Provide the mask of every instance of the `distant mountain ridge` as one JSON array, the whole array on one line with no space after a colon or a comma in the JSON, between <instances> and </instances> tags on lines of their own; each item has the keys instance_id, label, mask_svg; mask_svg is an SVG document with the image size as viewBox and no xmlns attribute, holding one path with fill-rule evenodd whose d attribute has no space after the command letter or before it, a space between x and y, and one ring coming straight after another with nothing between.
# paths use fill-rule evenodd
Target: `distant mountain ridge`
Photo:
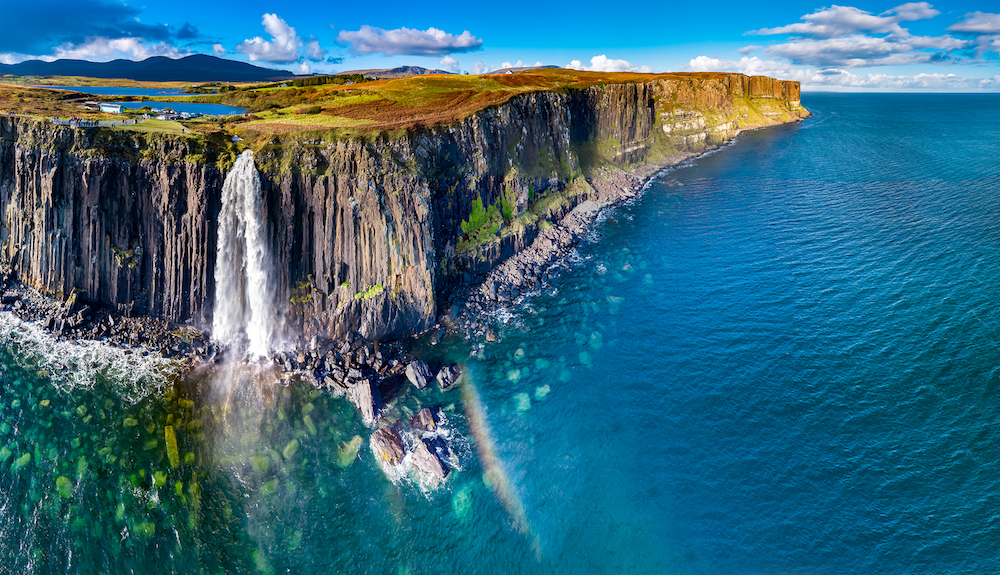
<instances>
[{"instance_id":1,"label":"distant mountain ridge","mask_svg":"<svg viewBox=\"0 0 1000 575\"><path fill-rule=\"evenodd\" d=\"M360 74L367 78L394 79L403 78L416 75L431 74L453 74L455 73L439 69L429 69L418 66L401 66L396 68L386 69L377 69L355 70L336 73L338 74Z\"/></svg>"},{"instance_id":2,"label":"distant mountain ridge","mask_svg":"<svg viewBox=\"0 0 1000 575\"><path fill-rule=\"evenodd\" d=\"M532 66L514 67L504 68L485 73L482 75L498 75L510 73L516 73L535 70L550 69L558 69L560 66L552 65L541 65L537 66Z\"/></svg>"},{"instance_id":3,"label":"distant mountain ridge","mask_svg":"<svg viewBox=\"0 0 1000 575\"><path fill-rule=\"evenodd\" d=\"M285 70L276 70L208 55L191 55L176 59L157 56L138 61L120 59L108 62L93 62L82 60L62 59L49 62L32 60L10 65L0 64L0 74L23 76L80 76L96 78L129 79L139 81L186 81L197 82L220 81L247 82L276 81L295 77L295 73Z\"/></svg>"}]
</instances>

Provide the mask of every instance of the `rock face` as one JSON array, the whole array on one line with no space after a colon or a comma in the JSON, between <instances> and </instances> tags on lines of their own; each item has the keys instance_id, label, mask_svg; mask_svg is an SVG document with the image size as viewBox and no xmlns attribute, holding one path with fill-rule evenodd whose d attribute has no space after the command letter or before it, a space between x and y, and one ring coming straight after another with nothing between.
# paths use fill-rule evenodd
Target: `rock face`
<instances>
[{"instance_id":1,"label":"rock face","mask_svg":"<svg viewBox=\"0 0 1000 575\"><path fill-rule=\"evenodd\" d=\"M441 481L445 479L449 473L449 469L428 446L423 440L418 440L413 451L413 465L421 472L435 481Z\"/></svg>"},{"instance_id":2,"label":"rock face","mask_svg":"<svg viewBox=\"0 0 1000 575\"><path fill-rule=\"evenodd\" d=\"M306 141L282 137L255 154L262 181L269 236L279 271L275 279L278 301L289 302L280 313L294 336L338 338L354 331L371 340L395 339L431 328L454 294L482 281L496 265L530 244L545 226L599 193L596 183L580 176L602 166L627 167L651 164L680 153L698 153L722 144L741 130L795 121L809 113L799 106L799 83L733 74L701 74L559 92L526 93L451 125L364 140ZM87 303L206 328L212 325L217 228L225 160L236 144L193 144L189 140L106 129L72 129L30 119L1 117L0 128L0 263L12 267L16 279L62 299L76 288ZM505 196L518 216L491 236L473 242L463 228L476 202L498 207Z\"/></svg>"},{"instance_id":3,"label":"rock face","mask_svg":"<svg viewBox=\"0 0 1000 575\"><path fill-rule=\"evenodd\" d=\"M405 373L408 380L418 389L422 389L427 386L433 375L428 365L424 362L420 360L412 361L407 367Z\"/></svg>"},{"instance_id":4,"label":"rock face","mask_svg":"<svg viewBox=\"0 0 1000 575\"><path fill-rule=\"evenodd\" d=\"M381 399L381 395L378 388L371 380L365 379L350 387L346 393L348 400L356 406L361 414L364 422L368 427L373 427L377 421L382 404Z\"/></svg>"},{"instance_id":5,"label":"rock face","mask_svg":"<svg viewBox=\"0 0 1000 575\"><path fill-rule=\"evenodd\" d=\"M410 419L410 424L413 429L417 431L423 431L432 432L437 430L437 422L430 408L425 407L418 411L419 412Z\"/></svg>"},{"instance_id":6,"label":"rock face","mask_svg":"<svg viewBox=\"0 0 1000 575\"><path fill-rule=\"evenodd\" d=\"M442 368L437 375L436 379L442 391L445 390L455 383L461 375L462 371L461 367L456 364L454 365L447 365Z\"/></svg>"},{"instance_id":7,"label":"rock face","mask_svg":"<svg viewBox=\"0 0 1000 575\"><path fill-rule=\"evenodd\" d=\"M371 445L373 452L378 459L386 464L395 466L402 462L406 452L402 439L398 431L391 427L384 427L375 431L371 437Z\"/></svg>"}]
</instances>

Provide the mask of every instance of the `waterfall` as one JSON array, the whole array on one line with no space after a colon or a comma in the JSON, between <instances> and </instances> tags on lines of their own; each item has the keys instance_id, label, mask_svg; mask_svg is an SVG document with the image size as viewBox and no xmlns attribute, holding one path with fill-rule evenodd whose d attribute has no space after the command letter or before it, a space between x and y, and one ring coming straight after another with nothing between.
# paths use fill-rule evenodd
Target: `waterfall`
<instances>
[{"instance_id":1,"label":"waterfall","mask_svg":"<svg viewBox=\"0 0 1000 575\"><path fill-rule=\"evenodd\" d=\"M253 358L264 356L270 351L277 324L273 262L268 245L260 179L254 164L253 152L247 149L239 157L225 179L218 225L218 245L215 271L216 299L213 326L213 339L233 350L244 353Z\"/></svg>"}]
</instances>

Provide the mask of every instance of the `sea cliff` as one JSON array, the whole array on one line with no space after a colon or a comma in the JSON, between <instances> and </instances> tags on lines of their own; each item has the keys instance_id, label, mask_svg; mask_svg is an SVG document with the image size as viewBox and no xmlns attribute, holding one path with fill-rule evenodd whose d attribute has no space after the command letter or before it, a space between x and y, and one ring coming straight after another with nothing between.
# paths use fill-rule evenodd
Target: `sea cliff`
<instances>
[{"instance_id":1,"label":"sea cliff","mask_svg":"<svg viewBox=\"0 0 1000 575\"><path fill-rule=\"evenodd\" d=\"M456 297L482 282L500 263L524 249L578 205L601 197L614 201L607 189L623 178L641 179L658 168L727 143L741 131L797 121L809 113L799 105L799 83L733 74L693 74L521 94L447 125L337 138L276 137L254 149L262 180L268 230L279 271L275 280L285 322L298 337L337 338L353 332L375 340L396 339L431 328ZM61 299L76 293L83 300L121 312L207 328L212 324L217 225L227 158L233 157L240 144L95 129L72 129L30 119L0 117L0 261L17 280Z\"/></svg>"}]
</instances>

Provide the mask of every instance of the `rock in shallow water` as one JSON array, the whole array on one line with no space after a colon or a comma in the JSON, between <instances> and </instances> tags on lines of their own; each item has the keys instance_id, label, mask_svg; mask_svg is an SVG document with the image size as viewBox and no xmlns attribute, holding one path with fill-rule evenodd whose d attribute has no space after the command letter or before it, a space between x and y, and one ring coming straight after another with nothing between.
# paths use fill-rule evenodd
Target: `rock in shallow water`
<instances>
[{"instance_id":1,"label":"rock in shallow water","mask_svg":"<svg viewBox=\"0 0 1000 575\"><path fill-rule=\"evenodd\" d=\"M398 431L391 427L384 427L375 431L371 437L371 445L373 452L378 459L384 463L390 465L398 465L402 460L405 455L405 448L401 437Z\"/></svg>"},{"instance_id":2,"label":"rock in shallow water","mask_svg":"<svg viewBox=\"0 0 1000 575\"><path fill-rule=\"evenodd\" d=\"M435 431L437 428L437 423L432 411L428 408L424 407L415 416L410 419L410 424L413 429L419 431Z\"/></svg>"},{"instance_id":3,"label":"rock in shallow water","mask_svg":"<svg viewBox=\"0 0 1000 575\"><path fill-rule=\"evenodd\" d=\"M414 448L412 462L417 469L437 482L444 480L447 476L450 470L428 446L424 440L418 440Z\"/></svg>"},{"instance_id":4,"label":"rock in shallow water","mask_svg":"<svg viewBox=\"0 0 1000 575\"><path fill-rule=\"evenodd\" d=\"M459 365L455 364L453 365L447 365L442 368L437 375L436 379L442 391L445 390L456 382L463 372Z\"/></svg>"},{"instance_id":5,"label":"rock in shallow water","mask_svg":"<svg viewBox=\"0 0 1000 575\"><path fill-rule=\"evenodd\" d=\"M419 359L410 363L406 369L406 378L418 389L422 389L426 387L433 375L428 365Z\"/></svg>"},{"instance_id":6,"label":"rock in shallow water","mask_svg":"<svg viewBox=\"0 0 1000 575\"><path fill-rule=\"evenodd\" d=\"M377 387L371 380L365 379L350 387L347 392L347 398L357 407L361 414L364 422L368 427L373 427L379 416L379 411L381 408L381 395Z\"/></svg>"}]
</instances>

